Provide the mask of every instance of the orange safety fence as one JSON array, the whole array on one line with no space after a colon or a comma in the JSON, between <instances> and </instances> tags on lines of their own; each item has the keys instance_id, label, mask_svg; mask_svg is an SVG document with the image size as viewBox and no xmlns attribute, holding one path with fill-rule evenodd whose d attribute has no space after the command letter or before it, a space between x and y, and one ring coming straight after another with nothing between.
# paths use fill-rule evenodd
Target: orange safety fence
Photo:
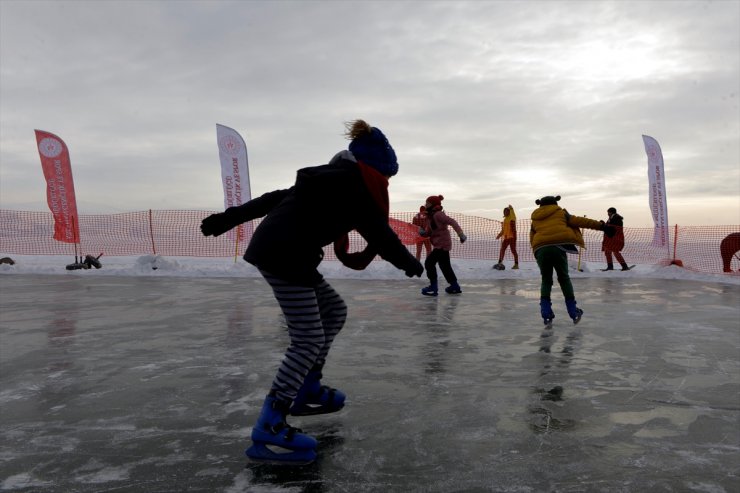
<instances>
[{"instance_id":1,"label":"orange safety fence","mask_svg":"<svg viewBox=\"0 0 740 493\"><path fill-rule=\"evenodd\" d=\"M214 211L174 210L154 210L113 214L79 215L80 243L75 251L75 245L53 240L54 222L51 212L0 210L0 255L69 255L84 254L113 256L154 255L191 257L232 257L243 254L248 239L238 238L234 230L217 238L202 236L199 229L200 221ZM628 264L669 265L673 262L693 271L709 273L723 273L728 261L731 272L737 272L740 268L739 243L740 225L720 226L671 226L669 246L657 248L652 246L653 228L624 228L625 247L622 253ZM501 221L448 212L461 226L469 239L463 244L453 240L452 259L463 259L497 261L501 243L495 236L501 231ZM595 230L583 230L586 248L581 253L581 262L606 262L601 247L603 233ZM520 262L535 262L528 238L530 219L517 219L517 249ZM391 213L392 224L407 223L412 232L417 227L409 225L415 213L410 212ZM365 241L354 231L350 236L350 251L361 249ZM245 224L246 238L260 220ZM325 248L326 260L336 260L332 248ZM504 262L512 262L511 251L507 249ZM407 246L412 253L416 254L416 245L412 243ZM724 239L724 254L720 251Z\"/></svg>"}]
</instances>

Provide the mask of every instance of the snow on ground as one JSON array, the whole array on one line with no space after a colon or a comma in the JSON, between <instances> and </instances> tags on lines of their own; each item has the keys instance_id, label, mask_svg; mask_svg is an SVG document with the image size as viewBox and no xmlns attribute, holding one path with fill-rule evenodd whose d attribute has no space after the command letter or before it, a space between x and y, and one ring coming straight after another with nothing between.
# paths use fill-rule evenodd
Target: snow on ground
<instances>
[{"instance_id":1,"label":"snow on ground","mask_svg":"<svg viewBox=\"0 0 740 493\"><path fill-rule=\"evenodd\" d=\"M162 257L153 255L120 257L101 257L102 269L66 270L66 265L76 262L73 256L29 256L17 255L12 257L16 265L0 264L0 273L19 274L47 274L93 276L162 276L185 277L261 277L256 268L239 258ZM571 278L594 277L668 279L679 279L736 285L740 285L740 274L716 274L698 273L677 266L639 265L629 272L614 271L602 273L603 263L582 263L580 273L572 265ZM530 279L540 278L536 262L523 262L518 270L510 270L511 262L505 262L507 269L503 271L492 270L493 261L485 260L453 260L452 265L462 284L465 280ZM404 274L386 261L374 261L365 271L355 271L347 268L335 261L325 261L318 268L327 279L405 279Z\"/></svg>"}]
</instances>

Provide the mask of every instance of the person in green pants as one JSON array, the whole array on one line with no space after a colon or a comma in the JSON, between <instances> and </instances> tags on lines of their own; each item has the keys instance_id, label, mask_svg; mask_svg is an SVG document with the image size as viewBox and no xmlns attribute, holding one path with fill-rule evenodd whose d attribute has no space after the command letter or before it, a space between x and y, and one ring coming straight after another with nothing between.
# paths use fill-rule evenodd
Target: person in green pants
<instances>
[{"instance_id":1,"label":"person in green pants","mask_svg":"<svg viewBox=\"0 0 740 493\"><path fill-rule=\"evenodd\" d=\"M614 236L615 228L599 221L573 215L558 205L562 197L558 196L546 196L534 201L539 207L532 212L531 219L530 243L541 273L540 308L545 327L550 329L555 316L552 309L551 296L553 281L553 270L557 275L557 279L563 293L568 314L575 324L579 323L584 311L578 308L572 283L569 276L567 253L578 253L577 246L585 247L580 228L604 231L607 236Z\"/></svg>"}]
</instances>

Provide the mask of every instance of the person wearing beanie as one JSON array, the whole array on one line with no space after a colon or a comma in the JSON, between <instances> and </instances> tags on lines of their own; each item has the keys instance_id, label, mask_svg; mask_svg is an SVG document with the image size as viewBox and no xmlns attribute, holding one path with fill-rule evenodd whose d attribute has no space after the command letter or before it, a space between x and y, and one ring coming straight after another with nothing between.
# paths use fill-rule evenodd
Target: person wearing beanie
<instances>
[{"instance_id":1,"label":"person wearing beanie","mask_svg":"<svg viewBox=\"0 0 740 493\"><path fill-rule=\"evenodd\" d=\"M416 240L416 259L420 261L421 257L422 247L424 248L427 256L429 256L431 249L431 240L427 237L418 236ZM419 228L423 228L425 226L427 217L426 211L426 207L422 204L419 211L412 220L412 224Z\"/></svg>"},{"instance_id":2,"label":"person wearing beanie","mask_svg":"<svg viewBox=\"0 0 740 493\"><path fill-rule=\"evenodd\" d=\"M605 224L615 227L616 232L612 238L605 234L602 243L602 250L605 255L607 263L606 271L610 271L614 269L612 255L615 257L622 267L621 271L626 271L630 269L620 251L624 248L625 241L623 229L623 217L617 213L616 208L611 207L607 210L608 218Z\"/></svg>"},{"instance_id":3,"label":"person wearing beanie","mask_svg":"<svg viewBox=\"0 0 740 493\"><path fill-rule=\"evenodd\" d=\"M427 197L425 204L427 218L424 227L420 228L419 233L422 237L429 237L433 250L426 258L424 265L430 285L422 289L421 294L429 296L438 296L438 286L436 265L439 264L442 273L449 285L444 290L449 294L458 294L462 293L456 276L452 268L450 260L450 251L452 247L452 240L448 227L452 227L458 235L461 243L465 242L467 238L457 221L445 214L441 202L445 198L441 195Z\"/></svg>"},{"instance_id":4,"label":"person wearing beanie","mask_svg":"<svg viewBox=\"0 0 740 493\"><path fill-rule=\"evenodd\" d=\"M541 273L540 308L546 328L551 328L554 317L551 301L551 294L553 283L553 269L556 273L558 281L565 299L567 311L574 324L579 323L584 311L577 307L574 290L568 271L567 253L578 253L577 246L585 247L580 228L604 231L607 236L613 236L616 232L614 228L600 221L572 215L557 204L561 197L557 196L546 196L534 201L539 207L532 212L531 217L530 243Z\"/></svg>"},{"instance_id":5,"label":"person wearing beanie","mask_svg":"<svg viewBox=\"0 0 740 493\"><path fill-rule=\"evenodd\" d=\"M331 345L346 321L347 307L342 298L316 269L324 257L323 248L332 243L338 259L353 269L364 269L377 254L411 277L421 275L424 269L403 244L389 224L388 178L397 174L398 168L395 152L381 131L362 120L346 123L346 135L350 140L349 149L338 153L327 164L298 170L295 184L288 189L276 190L202 220L201 231L206 236L218 236L243 223L258 218L263 218L253 233L244 255L246 261L256 266L272 289L287 322L290 342L251 434L252 446L245 451L250 460L304 464L315 461L317 441L287 424L286 415L309 415L336 412L345 405L345 393L321 384L323 370ZM367 249L349 254L348 233L355 229L367 242ZM268 446L277 446L286 452L277 452ZM282 330L276 327L276 336L282 337Z\"/></svg>"},{"instance_id":6,"label":"person wearing beanie","mask_svg":"<svg viewBox=\"0 0 740 493\"><path fill-rule=\"evenodd\" d=\"M507 247L510 249L514 259L514 264L512 269L518 269L518 254L516 248L517 233L516 228L516 215L513 207L509 204L503 211L504 218L501 231L495 239L499 239L503 237L498 262L498 263L492 267L497 270L503 270L505 269L503 261Z\"/></svg>"}]
</instances>

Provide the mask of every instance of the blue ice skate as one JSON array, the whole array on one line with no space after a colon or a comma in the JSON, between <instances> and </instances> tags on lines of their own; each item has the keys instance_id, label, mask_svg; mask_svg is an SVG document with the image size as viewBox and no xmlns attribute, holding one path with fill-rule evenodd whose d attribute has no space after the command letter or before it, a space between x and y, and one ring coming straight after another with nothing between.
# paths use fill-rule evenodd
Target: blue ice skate
<instances>
[{"instance_id":1,"label":"blue ice skate","mask_svg":"<svg viewBox=\"0 0 740 493\"><path fill-rule=\"evenodd\" d=\"M451 283L451 285L445 288L445 292L449 294L461 294L462 292L461 288L458 283L458 282L454 281L456 282Z\"/></svg>"},{"instance_id":2,"label":"blue ice skate","mask_svg":"<svg viewBox=\"0 0 740 493\"><path fill-rule=\"evenodd\" d=\"M317 456L316 452L317 442L314 438L302 433L300 429L289 426L286 421L288 405L278 400L271 393L265 400L258 419L252 430L251 437L253 445L244 452L252 461L280 464L304 465L313 462Z\"/></svg>"},{"instance_id":3,"label":"blue ice skate","mask_svg":"<svg viewBox=\"0 0 740 493\"><path fill-rule=\"evenodd\" d=\"M331 388L320 383L322 376L321 370L311 370L306 376L303 384L297 395L289 412L291 415L300 416L333 413L342 409L346 398L345 394L337 389Z\"/></svg>"},{"instance_id":4,"label":"blue ice skate","mask_svg":"<svg viewBox=\"0 0 740 493\"><path fill-rule=\"evenodd\" d=\"M551 300L547 298L541 298L540 303L541 313L544 323L546 329L552 328L553 320L555 316L551 306Z\"/></svg>"},{"instance_id":5,"label":"blue ice skate","mask_svg":"<svg viewBox=\"0 0 740 493\"><path fill-rule=\"evenodd\" d=\"M424 288L422 288L421 293L422 295L431 296L437 296L438 294L438 285L436 281L430 283L430 285Z\"/></svg>"},{"instance_id":6,"label":"blue ice skate","mask_svg":"<svg viewBox=\"0 0 740 493\"><path fill-rule=\"evenodd\" d=\"M582 310L576 306L576 299L570 299L565 301L569 316L570 316L574 324L577 324L581 319L583 314L583 310Z\"/></svg>"}]
</instances>

